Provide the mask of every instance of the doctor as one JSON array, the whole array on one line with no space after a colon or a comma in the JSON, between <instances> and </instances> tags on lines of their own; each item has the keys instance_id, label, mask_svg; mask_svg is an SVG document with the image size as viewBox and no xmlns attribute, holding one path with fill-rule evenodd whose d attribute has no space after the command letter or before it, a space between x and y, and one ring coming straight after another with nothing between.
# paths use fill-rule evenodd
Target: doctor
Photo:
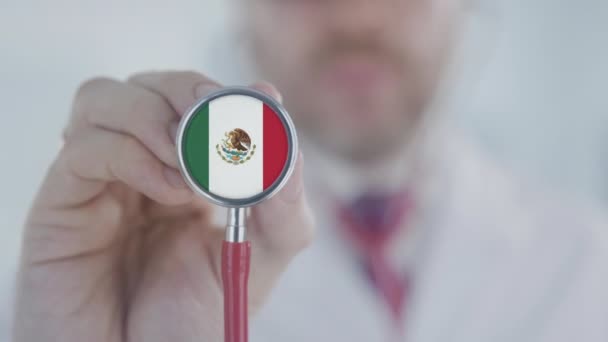
<instances>
[{"instance_id":1,"label":"doctor","mask_svg":"<svg viewBox=\"0 0 608 342\"><path fill-rule=\"evenodd\" d=\"M305 153L288 185L274 198L255 208L249 221L253 251L250 292L253 341L439 341L608 341L608 225L592 212L535 191L532 186L511 176L435 113L447 110L436 106L440 82L457 40L469 2L456 0L384 0L380 1L298 0L239 0L242 27L259 75L272 82L251 85L283 101L300 131ZM98 78L84 82L77 93L65 134L65 145L49 169L26 223L15 313L14 341L146 341L222 341L221 296L218 274L219 247L223 234L212 225L213 209L189 191L178 172L173 138L178 119L195 100L221 85L196 72L156 72L135 74L126 81Z\"/></svg>"}]
</instances>

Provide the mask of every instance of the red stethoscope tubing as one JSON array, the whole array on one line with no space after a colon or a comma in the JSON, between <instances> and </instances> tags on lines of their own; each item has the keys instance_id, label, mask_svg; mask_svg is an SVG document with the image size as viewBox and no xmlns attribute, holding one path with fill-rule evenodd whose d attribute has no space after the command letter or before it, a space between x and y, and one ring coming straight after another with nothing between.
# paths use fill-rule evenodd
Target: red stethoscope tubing
<instances>
[{"instance_id":1,"label":"red stethoscope tubing","mask_svg":"<svg viewBox=\"0 0 608 342\"><path fill-rule=\"evenodd\" d=\"M224 241L222 248L222 278L224 294L224 322L225 342L248 342L248 281L250 265L251 249L250 241L238 242L234 242Z\"/></svg>"}]
</instances>

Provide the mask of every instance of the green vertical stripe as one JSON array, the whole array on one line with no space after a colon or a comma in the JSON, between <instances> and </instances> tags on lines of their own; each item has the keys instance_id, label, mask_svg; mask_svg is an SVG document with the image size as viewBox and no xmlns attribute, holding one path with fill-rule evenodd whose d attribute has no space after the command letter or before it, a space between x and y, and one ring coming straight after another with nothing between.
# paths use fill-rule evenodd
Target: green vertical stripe
<instances>
[{"instance_id":1,"label":"green vertical stripe","mask_svg":"<svg viewBox=\"0 0 608 342\"><path fill-rule=\"evenodd\" d=\"M183 153L186 166L191 176L198 185L205 189L209 190L209 105L205 104L196 111L191 118L184 132L184 138Z\"/></svg>"}]
</instances>

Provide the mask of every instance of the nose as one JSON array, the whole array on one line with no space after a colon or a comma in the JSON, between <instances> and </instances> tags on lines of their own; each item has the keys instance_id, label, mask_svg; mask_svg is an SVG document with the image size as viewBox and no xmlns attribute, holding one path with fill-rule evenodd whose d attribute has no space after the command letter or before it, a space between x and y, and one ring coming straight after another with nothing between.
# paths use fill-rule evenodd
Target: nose
<instances>
[{"instance_id":1,"label":"nose","mask_svg":"<svg viewBox=\"0 0 608 342\"><path fill-rule=\"evenodd\" d=\"M390 0L332 0L327 12L331 28L335 32L354 36L376 34L382 31L384 26L388 24L389 16L394 1Z\"/></svg>"}]
</instances>

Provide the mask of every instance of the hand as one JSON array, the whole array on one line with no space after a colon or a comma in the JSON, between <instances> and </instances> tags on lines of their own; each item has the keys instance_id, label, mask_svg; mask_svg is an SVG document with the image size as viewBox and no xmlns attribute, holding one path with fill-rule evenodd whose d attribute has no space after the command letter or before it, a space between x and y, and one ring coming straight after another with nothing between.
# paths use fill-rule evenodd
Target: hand
<instances>
[{"instance_id":1,"label":"hand","mask_svg":"<svg viewBox=\"0 0 608 342\"><path fill-rule=\"evenodd\" d=\"M193 194L183 181L179 172L174 138L180 116L198 99L220 85L200 74L189 72L155 72L134 75L126 82L100 78L85 82L75 96L72 116L64 134L65 144L49 170L29 213L25 228L15 313L14 342L48 341L74 342L157 341L223 341L222 291L219 266L223 230L213 226L211 206ZM248 236L252 243L252 260L249 295L251 313L258 309L278 277L295 254L309 243L313 234L313 223L303 192L300 156L293 175L284 189L275 196L252 209L248 222ZM272 86L263 83L252 86L280 100L278 93Z\"/></svg>"}]
</instances>

